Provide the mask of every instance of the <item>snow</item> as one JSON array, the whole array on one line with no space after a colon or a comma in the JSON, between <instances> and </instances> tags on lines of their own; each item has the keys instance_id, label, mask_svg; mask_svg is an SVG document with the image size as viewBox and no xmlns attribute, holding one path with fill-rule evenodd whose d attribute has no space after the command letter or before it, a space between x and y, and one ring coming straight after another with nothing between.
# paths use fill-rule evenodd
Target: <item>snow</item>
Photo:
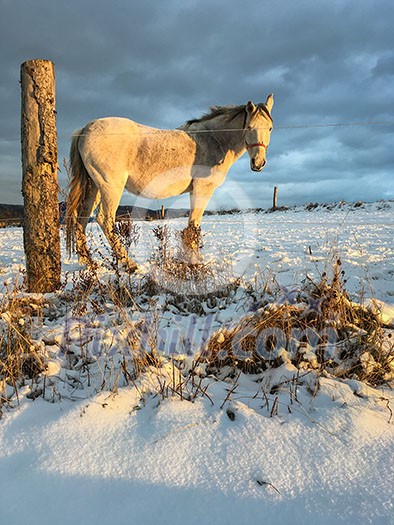
<instances>
[{"instance_id":1,"label":"snow","mask_svg":"<svg viewBox=\"0 0 394 525\"><path fill-rule=\"evenodd\" d=\"M51 357L46 375L46 398L27 399L30 384L19 389L19 405L14 399L12 408L3 405L0 423L0 523L9 524L154 524L263 524L394 524L394 461L393 392L387 387L372 388L354 379L338 380L311 370L300 376L289 361L258 376L240 374L235 381L224 372L218 379L204 375L198 392L189 383L184 390L193 393L193 402L154 394L157 375L153 369L133 385L99 391L106 369L109 362L116 372L118 353L110 352L115 338L120 347L129 329L142 321L157 328L163 353L193 353L218 327L235 322L250 311L250 298L238 289L231 301L205 307L204 314L168 308L162 295L129 307L129 318L124 319L109 297L100 316L90 309L77 315L56 293L45 296L47 317L33 322L34 339L46 348ZM359 205L339 205L312 209L296 208L286 212L207 216L203 222L205 258L215 260L224 270L258 286L269 280L282 288L284 294L290 298L306 275L315 280L330 264L332 257L340 258L348 279L347 288L356 300L376 303L386 324L394 323L394 202ZM15 282L22 280L23 257L22 230L12 228L0 231L0 259L3 305ZM153 243L150 223L141 223L141 240L136 250L136 260L143 266L137 280L149 272ZM79 268L74 259L64 261L65 292L72 290L72 274ZM93 356L88 376L83 365L84 351ZM63 350L66 343L76 361L70 367ZM93 223L89 242L100 244ZM173 228L182 229L185 220L168 221ZM99 342L107 350L94 357ZM171 378L173 369L169 363L163 374ZM153 318L147 322L145 308L154 312ZM104 266L100 271L104 280L110 272ZM183 356L185 370L193 358Z\"/></svg>"},{"instance_id":2,"label":"snow","mask_svg":"<svg viewBox=\"0 0 394 525\"><path fill-rule=\"evenodd\" d=\"M2 523L145 523L314 523L389 523L393 516L392 484L393 478L392 456L394 437L385 406L374 394L366 401L354 395L349 385L323 382L318 399L310 406L311 400L290 414L279 409L280 415L270 418L260 409L250 409L241 389L230 404L236 418L232 422L224 411L202 398L193 403L172 400L159 403L151 399L142 410L132 410L137 400L133 391L124 388L116 395L101 394L90 400L76 403L49 404L41 399L23 403L20 408L8 414L0 428L2 445L0 466ZM224 385L215 385L214 400L225 398Z\"/></svg>"}]
</instances>

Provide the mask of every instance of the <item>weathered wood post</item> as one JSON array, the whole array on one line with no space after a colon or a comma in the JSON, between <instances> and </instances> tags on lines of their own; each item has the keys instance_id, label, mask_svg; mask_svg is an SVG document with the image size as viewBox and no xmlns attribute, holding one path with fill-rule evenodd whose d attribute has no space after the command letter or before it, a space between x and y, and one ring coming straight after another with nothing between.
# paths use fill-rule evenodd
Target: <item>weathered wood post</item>
<instances>
[{"instance_id":1,"label":"weathered wood post","mask_svg":"<svg viewBox=\"0 0 394 525\"><path fill-rule=\"evenodd\" d=\"M273 209L275 210L277 207L277 203L278 187L276 186L274 187L273 200Z\"/></svg>"},{"instance_id":2,"label":"weathered wood post","mask_svg":"<svg viewBox=\"0 0 394 525\"><path fill-rule=\"evenodd\" d=\"M165 218L165 208L163 204L161 207L160 219L161 218L163 221Z\"/></svg>"},{"instance_id":3,"label":"weathered wood post","mask_svg":"<svg viewBox=\"0 0 394 525\"><path fill-rule=\"evenodd\" d=\"M31 60L21 64L21 138L22 160L22 192L24 199L24 247L26 258L27 282L28 291L42 293L54 291L59 288L61 272L58 192L58 161L55 98L55 79L54 64L46 60Z\"/></svg>"}]
</instances>

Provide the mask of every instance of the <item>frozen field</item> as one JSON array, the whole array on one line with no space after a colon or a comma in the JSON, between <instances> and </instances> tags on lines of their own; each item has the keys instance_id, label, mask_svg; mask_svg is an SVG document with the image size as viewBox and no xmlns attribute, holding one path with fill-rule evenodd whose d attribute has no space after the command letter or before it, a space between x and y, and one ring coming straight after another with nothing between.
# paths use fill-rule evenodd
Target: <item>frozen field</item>
<instances>
[{"instance_id":1,"label":"frozen field","mask_svg":"<svg viewBox=\"0 0 394 525\"><path fill-rule=\"evenodd\" d=\"M331 210L321 206L310 212L301 207L286 212L268 213L250 213L208 216L204 217L202 227L204 238L204 254L207 260L213 259L221 263L226 262L234 275L243 275L248 279L263 272L272 272L282 286L297 285L308 274L317 277L336 256L340 257L349 278L348 289L355 297L363 291L366 295L389 303L394 301L394 202L390 201L363 205L356 208L351 205L335 206ZM0 269L3 279L12 280L24 263L22 230L18 228L0 230ZM136 222L140 230L138 246L132 251L144 274L149 268L148 260L152 254L155 241L151 231L159 222ZM91 223L88 228L92 236L89 240L90 246L103 249L97 237L98 227ZM187 218L162 222L169 225L173 232L180 230L186 225ZM78 267L66 259L63 271L73 271Z\"/></svg>"},{"instance_id":2,"label":"frozen field","mask_svg":"<svg viewBox=\"0 0 394 525\"><path fill-rule=\"evenodd\" d=\"M340 258L351 297L358 302L377 300L386 323L394 322L394 201L354 206L319 207L309 212L301 207L285 212L206 216L202 222L205 260L215 261L225 280L241 276L243 284L230 301L211 305L205 300L198 314L170 305L160 293L147 299L135 296L132 304L119 313L110 297L99 316L91 305L77 314L56 294L47 295L47 312L58 312L33 321L32 329L34 340L45 347L51 357L43 398L27 399L32 385L22 386L12 409L3 405L0 423L0 524L20 525L70 524L227 524L394 524L394 417L394 395L387 386L373 389L354 379L339 380L307 373L298 392L264 390L264 385L281 385L291 382L295 371L285 364L259 378L242 374L233 390L229 379L204 378L202 385L208 395L196 395L193 402L151 395L149 382L125 386L113 392L102 386L108 361L98 359L85 368L69 370L64 352L65 339L76 357L82 358L84 350L100 342L110 351L114 338L119 345L127 326L142 323L153 313L158 336L157 346L164 354L188 352L187 362L205 339L225 324L231 325L255 307L244 291L249 283L258 289L269 283L287 297L307 278L316 280ZM0 229L0 288L4 298L14 283L22 280L23 260L22 229ZM152 230L158 223L140 223L140 242L131 250L142 269L132 280L133 293L151 271L150 259L156 245ZM75 259L63 258L64 293L72 292L79 267ZM90 242L101 254L105 252L95 224L90 224ZM187 219L169 220L170 231L181 230ZM99 272L104 281L111 273L103 264ZM117 353L111 354L111 365L116 372ZM95 258L101 264L102 258L96 251Z\"/></svg>"}]
</instances>

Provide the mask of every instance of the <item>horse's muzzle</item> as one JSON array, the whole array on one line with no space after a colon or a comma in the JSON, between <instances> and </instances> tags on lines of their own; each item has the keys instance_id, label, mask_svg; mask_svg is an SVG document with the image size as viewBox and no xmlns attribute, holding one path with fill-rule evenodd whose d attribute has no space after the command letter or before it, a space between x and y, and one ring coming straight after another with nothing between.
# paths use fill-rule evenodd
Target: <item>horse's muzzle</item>
<instances>
[{"instance_id":1,"label":"horse's muzzle","mask_svg":"<svg viewBox=\"0 0 394 525\"><path fill-rule=\"evenodd\" d=\"M252 171L258 172L262 171L262 170L266 163L266 160L264 160L260 163L256 163L254 159L252 159L251 162L251 167Z\"/></svg>"}]
</instances>

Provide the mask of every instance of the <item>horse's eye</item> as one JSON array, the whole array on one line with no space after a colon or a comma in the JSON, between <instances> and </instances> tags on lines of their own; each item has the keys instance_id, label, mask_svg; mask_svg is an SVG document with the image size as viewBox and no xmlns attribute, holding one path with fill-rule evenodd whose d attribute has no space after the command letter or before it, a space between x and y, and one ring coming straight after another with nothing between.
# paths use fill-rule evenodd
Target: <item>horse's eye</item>
<instances>
[{"instance_id":1,"label":"horse's eye","mask_svg":"<svg viewBox=\"0 0 394 525\"><path fill-rule=\"evenodd\" d=\"M269 129L269 132L271 132L273 128L271 126Z\"/></svg>"}]
</instances>

